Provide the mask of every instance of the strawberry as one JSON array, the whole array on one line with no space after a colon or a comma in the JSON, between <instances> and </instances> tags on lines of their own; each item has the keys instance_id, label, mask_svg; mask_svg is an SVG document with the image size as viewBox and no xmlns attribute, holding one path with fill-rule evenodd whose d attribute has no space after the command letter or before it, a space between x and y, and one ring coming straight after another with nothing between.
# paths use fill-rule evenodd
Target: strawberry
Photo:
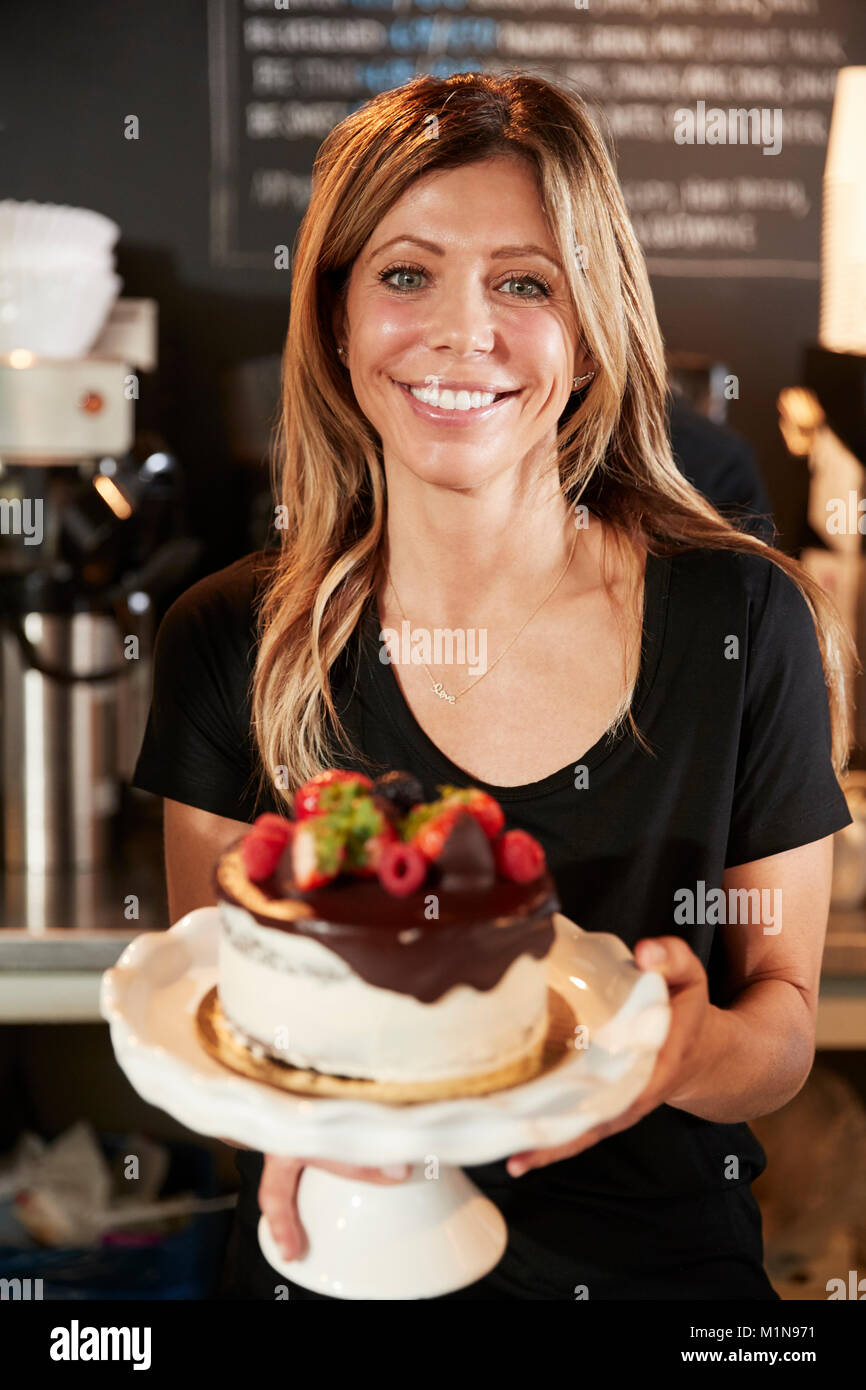
<instances>
[{"instance_id":1,"label":"strawberry","mask_svg":"<svg viewBox=\"0 0 866 1390\"><path fill-rule=\"evenodd\" d=\"M437 788L445 802L463 805L477 820L489 840L494 840L503 829L505 822L504 812L497 801L487 793L476 787L462 788L444 785Z\"/></svg>"},{"instance_id":2,"label":"strawberry","mask_svg":"<svg viewBox=\"0 0 866 1390\"><path fill-rule=\"evenodd\" d=\"M317 815L340 809L349 803L352 797L373 787L371 780L363 774L335 769L329 769L315 776L296 790L294 800L295 817L299 821Z\"/></svg>"},{"instance_id":3,"label":"strawberry","mask_svg":"<svg viewBox=\"0 0 866 1390\"><path fill-rule=\"evenodd\" d=\"M379 881L384 890L394 896L406 896L417 890L424 882L427 871L427 863L423 855L416 846L396 841L384 846L379 859L377 873Z\"/></svg>"},{"instance_id":4,"label":"strawberry","mask_svg":"<svg viewBox=\"0 0 866 1390\"><path fill-rule=\"evenodd\" d=\"M253 824L253 828L256 834L268 840L279 844L283 849L294 833L295 823L279 815L271 813L265 813L257 817Z\"/></svg>"},{"instance_id":5,"label":"strawberry","mask_svg":"<svg viewBox=\"0 0 866 1390\"><path fill-rule=\"evenodd\" d=\"M362 877L375 877L380 856L385 846L399 840L398 831L383 807L378 805L372 796L355 796L349 805L334 813L332 818L338 821L347 835L347 855L345 869Z\"/></svg>"},{"instance_id":6,"label":"strawberry","mask_svg":"<svg viewBox=\"0 0 866 1390\"><path fill-rule=\"evenodd\" d=\"M298 889L306 891L320 887L332 881L342 870L346 856L346 837L344 827L334 818L322 815L306 818L297 825L292 841L291 852L293 881Z\"/></svg>"},{"instance_id":7,"label":"strawberry","mask_svg":"<svg viewBox=\"0 0 866 1390\"><path fill-rule=\"evenodd\" d=\"M510 880L522 883L528 883L539 877L546 868L546 857L542 845L529 833L519 829L514 829L505 832L493 845L497 868L502 876Z\"/></svg>"},{"instance_id":8,"label":"strawberry","mask_svg":"<svg viewBox=\"0 0 866 1390\"><path fill-rule=\"evenodd\" d=\"M428 862L435 862L441 853L444 843L451 831L457 818L464 813L466 808L459 804L447 804L440 802L435 802L428 805L414 808L407 819L405 839L417 848Z\"/></svg>"},{"instance_id":9,"label":"strawberry","mask_svg":"<svg viewBox=\"0 0 866 1390\"><path fill-rule=\"evenodd\" d=\"M365 842L363 850L358 856L359 861L352 866L354 872L363 877L376 877L382 853L389 845L401 843L397 832L386 819L382 832L369 837Z\"/></svg>"},{"instance_id":10,"label":"strawberry","mask_svg":"<svg viewBox=\"0 0 866 1390\"><path fill-rule=\"evenodd\" d=\"M288 838L278 837L266 828L262 830L255 826L246 835L241 843L241 855L244 868L251 881L260 882L270 877L276 868Z\"/></svg>"}]
</instances>

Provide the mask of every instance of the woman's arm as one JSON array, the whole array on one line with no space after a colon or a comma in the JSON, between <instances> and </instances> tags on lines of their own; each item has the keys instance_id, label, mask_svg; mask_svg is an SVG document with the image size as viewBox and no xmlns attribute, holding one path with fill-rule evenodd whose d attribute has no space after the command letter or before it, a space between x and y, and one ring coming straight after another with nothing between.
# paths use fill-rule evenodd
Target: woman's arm
<instances>
[{"instance_id":1,"label":"woman's arm","mask_svg":"<svg viewBox=\"0 0 866 1390\"><path fill-rule=\"evenodd\" d=\"M731 1002L725 1008L709 1007L701 1051L706 1060L697 1075L666 1103L706 1119L729 1123L745 1121L778 1109L799 1092L813 1066L819 982L831 893L834 837L830 836L805 846L725 871L723 882L727 904L731 904L730 889L760 891L763 921L754 923L756 899L753 891L748 921L719 926L728 960L728 994ZM745 916L746 897L739 895L738 916Z\"/></svg>"},{"instance_id":2,"label":"woman's arm","mask_svg":"<svg viewBox=\"0 0 866 1390\"><path fill-rule=\"evenodd\" d=\"M164 798L164 842L166 877L170 919L173 923L192 909L213 905L217 902L210 881L216 860L223 851L250 828L248 824L212 814L182 803Z\"/></svg>"},{"instance_id":3,"label":"woman's arm","mask_svg":"<svg viewBox=\"0 0 866 1390\"><path fill-rule=\"evenodd\" d=\"M728 1004L722 1008L709 1003L707 973L692 949L679 937L642 938L635 946L635 958L641 969L658 970L668 983L672 1023L647 1087L624 1112L564 1145L512 1154L507 1166L513 1176L576 1155L609 1136L630 1127L663 1103L715 1122L738 1123L781 1108L804 1084L814 1057L818 989L831 890L833 835L811 844L725 871L724 888L769 890L765 921L720 927L728 958Z\"/></svg>"},{"instance_id":4,"label":"woman's arm","mask_svg":"<svg viewBox=\"0 0 866 1390\"><path fill-rule=\"evenodd\" d=\"M164 797L164 841L166 876L170 920L173 924L192 909L216 904L211 883L211 875L219 854L248 829L250 825L212 814ZM233 1140L223 1139L230 1147L240 1148L248 1147Z\"/></svg>"}]
</instances>

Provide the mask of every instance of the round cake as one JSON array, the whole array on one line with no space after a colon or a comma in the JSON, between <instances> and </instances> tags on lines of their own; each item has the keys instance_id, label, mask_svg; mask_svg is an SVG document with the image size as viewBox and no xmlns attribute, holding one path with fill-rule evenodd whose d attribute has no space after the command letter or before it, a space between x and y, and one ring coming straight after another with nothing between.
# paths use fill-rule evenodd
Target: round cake
<instances>
[{"instance_id":1,"label":"round cake","mask_svg":"<svg viewBox=\"0 0 866 1390\"><path fill-rule=\"evenodd\" d=\"M547 1029L547 956L554 942L553 914L560 906L541 845L523 830L506 828L500 804L478 788L437 787L439 798L425 803L419 783L409 773L392 772L374 782L360 773L331 769L295 792L293 818L265 814L217 860L213 883L221 915L217 990L222 1016L234 1039L253 1054L327 1076L387 1083L445 1083L500 1073L541 1052Z\"/></svg>"}]
</instances>

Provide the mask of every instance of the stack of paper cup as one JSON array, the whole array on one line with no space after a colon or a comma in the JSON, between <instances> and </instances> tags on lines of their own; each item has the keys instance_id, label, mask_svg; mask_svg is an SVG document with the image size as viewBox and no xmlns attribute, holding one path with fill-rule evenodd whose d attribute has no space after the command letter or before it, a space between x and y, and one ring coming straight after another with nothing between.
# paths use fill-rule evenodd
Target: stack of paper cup
<instances>
[{"instance_id":1,"label":"stack of paper cup","mask_svg":"<svg viewBox=\"0 0 866 1390\"><path fill-rule=\"evenodd\" d=\"M116 223L98 212L69 206L0 200L0 356L23 348L41 357L61 359L85 356L99 334L124 282L114 272L114 246L121 231Z\"/></svg>"}]
</instances>

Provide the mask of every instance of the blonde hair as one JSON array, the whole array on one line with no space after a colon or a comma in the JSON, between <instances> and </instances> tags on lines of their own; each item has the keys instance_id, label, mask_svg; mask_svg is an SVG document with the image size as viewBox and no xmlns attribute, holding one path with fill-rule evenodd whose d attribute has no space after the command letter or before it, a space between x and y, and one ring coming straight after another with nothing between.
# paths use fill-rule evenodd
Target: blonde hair
<instances>
[{"instance_id":1,"label":"blonde hair","mask_svg":"<svg viewBox=\"0 0 866 1390\"><path fill-rule=\"evenodd\" d=\"M280 506L280 547L258 613L258 651L250 692L261 789L270 784L289 802L293 788L333 762L337 748L352 754L354 767L367 762L352 746L335 708L329 673L354 632L382 574L386 503L381 440L359 408L336 352L333 320L345 294L353 262L384 215L419 175L509 153L529 163L566 273L583 341L598 366L592 384L574 397L559 422L557 449L562 493L569 506L587 501L633 564L632 593L637 593L637 556L705 547L763 555L784 570L801 590L815 623L829 696L834 771L841 773L847 762L850 740L846 664L857 660L853 641L832 600L800 563L731 525L681 474L673 461L665 414L667 387L663 345L645 264L603 139L582 98L532 74L461 73L444 79L423 76L373 99L344 119L324 140L314 164L312 197L294 247L290 320L282 361L282 410L272 460L273 487ZM630 651L626 694L609 733L615 734L626 720L640 740L631 711L639 661L639 638Z\"/></svg>"}]
</instances>

